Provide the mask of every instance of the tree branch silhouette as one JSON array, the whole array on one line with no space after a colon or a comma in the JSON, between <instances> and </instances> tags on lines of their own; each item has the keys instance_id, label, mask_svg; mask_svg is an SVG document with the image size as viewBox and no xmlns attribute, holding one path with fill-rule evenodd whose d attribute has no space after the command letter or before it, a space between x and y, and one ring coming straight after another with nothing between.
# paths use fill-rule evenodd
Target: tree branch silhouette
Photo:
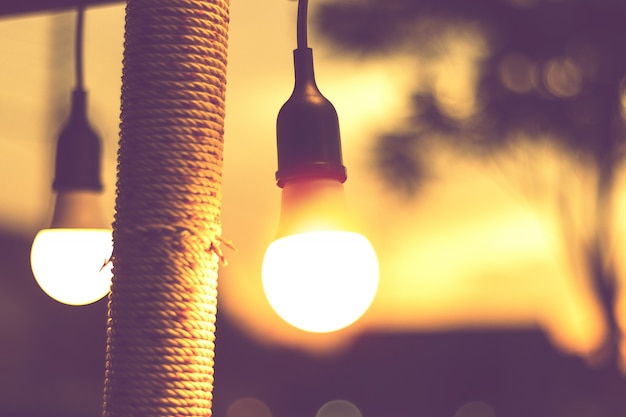
<instances>
[{"instance_id":1,"label":"tree branch silhouette","mask_svg":"<svg viewBox=\"0 0 626 417\"><path fill-rule=\"evenodd\" d=\"M447 103L434 79L413 93L412 116L396 129L381 135L377 140L373 157L384 179L406 196L416 195L429 173L427 153L428 142L433 140L481 159L511 148L521 135L530 140L551 141L571 154L592 160L597 172L597 182L591 196L596 207L592 225L594 232L589 241L573 243L584 253L587 272L611 333L602 349L605 362L617 368L620 332L615 312L617 278L610 254L605 251L611 232L610 211L617 170L624 159L624 99L626 88L626 24L626 3L620 0L359 0L341 1L320 4L314 17L314 23L321 37L335 50L358 59L378 58L400 53L412 55L423 67L454 54L453 43L470 39L478 51L481 41L487 47L471 64L478 74L472 85L470 104L460 110L459 103ZM554 199L557 209L565 213L568 201L556 195ZM572 225L562 216L563 236ZM458 89L451 89L447 93L458 93Z\"/></svg>"}]
</instances>

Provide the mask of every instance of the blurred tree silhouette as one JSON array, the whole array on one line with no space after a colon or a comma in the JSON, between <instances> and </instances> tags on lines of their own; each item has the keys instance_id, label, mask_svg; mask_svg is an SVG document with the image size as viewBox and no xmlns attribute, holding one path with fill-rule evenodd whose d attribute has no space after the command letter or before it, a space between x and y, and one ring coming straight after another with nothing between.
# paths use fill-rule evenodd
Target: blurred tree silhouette
<instances>
[{"instance_id":1,"label":"blurred tree silhouette","mask_svg":"<svg viewBox=\"0 0 626 417\"><path fill-rule=\"evenodd\" d=\"M613 366L617 365L620 333L615 313L616 276L607 244L611 237L610 210L617 171L624 154L624 116L626 61L626 1L619 0L342 0L322 3L315 13L315 27L334 49L361 59L386 57L395 54L409 54L416 58L416 86L413 92L411 115L401 127L378 137L374 159L383 177L408 196L415 195L429 174L429 151L435 144L489 160L493 154L516 154L538 144L548 145L558 150L563 159L593 166L594 183L585 197L594 201L589 236L576 236L571 196L564 195L566 188L556 187L553 202L558 211L565 243L572 258L580 257L603 310L609 332L606 344L597 354ZM532 175L540 161L530 161L528 175ZM569 181L567 173L560 181Z\"/></svg>"}]
</instances>

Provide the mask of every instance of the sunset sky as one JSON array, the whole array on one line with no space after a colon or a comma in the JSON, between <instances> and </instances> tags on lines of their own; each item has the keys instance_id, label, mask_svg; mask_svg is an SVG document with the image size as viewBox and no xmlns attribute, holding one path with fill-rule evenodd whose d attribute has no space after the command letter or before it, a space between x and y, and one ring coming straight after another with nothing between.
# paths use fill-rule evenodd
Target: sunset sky
<instances>
[{"instance_id":1,"label":"sunset sky","mask_svg":"<svg viewBox=\"0 0 626 417\"><path fill-rule=\"evenodd\" d=\"M469 158L443 146L433 148L431 156L437 177L427 182L415 197L406 197L383 181L372 160L376 136L408 118L410 93L420 83L434 82L442 103L448 103L451 112L472 112L473 72L483 46L457 44L446 60L431 68L421 68L419 60L401 51L383 58L360 61L340 54L311 34L310 44L314 51L318 87L335 106L340 118L344 160L349 173L346 189L353 212L378 253L381 270L380 287L371 309L353 327L328 335L307 334L282 322L269 306L262 292L260 271L263 254L275 232L279 214L280 192L273 179L276 168L275 129L276 114L293 89L292 51L295 46L295 1L232 2L231 9L223 195L224 238L234 243L238 251L225 250L228 265L220 273L220 309L261 344L295 347L313 353L345 348L355 336L367 331L386 333L478 329L541 328L559 350L584 356L600 345L605 331L598 306L580 265L564 243L554 202L547 195L564 187L558 180L563 175L578 178L567 183L565 193L572 200L578 228L569 233L586 236L588 215L585 197L593 188L594 172L584 162L566 156L554 147L521 142L519 153L500 153L487 161ZM0 194L0 226L9 233L30 238L49 221L53 197L50 189L54 141L67 112L73 80L73 12L13 17L0 19L0 109L0 174L3 190ZM103 178L106 186L101 206L113 216L124 13L123 5L89 8L85 23L85 84L89 94L89 118L104 142ZM616 219L613 245L622 242L626 225ZM623 257L616 253L615 262L622 271ZM615 213L625 203L617 198Z\"/></svg>"},{"instance_id":2,"label":"sunset sky","mask_svg":"<svg viewBox=\"0 0 626 417\"><path fill-rule=\"evenodd\" d=\"M318 86L336 107L340 118L345 164L350 175L346 187L351 206L378 253L381 266L381 287L370 312L355 327L331 336L310 336L282 325L266 303L260 285L260 264L265 248L272 239L278 219L280 191L275 185L275 116L294 86L290 52L295 47L294 23L295 3L275 0L271 7L257 2L232 5L223 194L224 237L236 244L237 253L227 253L230 265L222 270L221 303L249 330L277 342L303 346L332 346L360 328L413 330L473 326L543 326L564 349L584 352L595 346L603 332L586 286L575 279L553 227L554 218L510 179L524 169L504 157L495 163L476 162L442 149L435 154L439 177L414 198L405 198L383 182L373 166L371 154L376 134L402 121L407 115L406 105L420 65L417 59L398 52L384 60L359 62L336 54L312 35ZM0 197L0 218L5 228L29 235L48 222L51 201L50 180L55 134L65 117L73 78L72 55L73 13L11 18L0 22L2 55L7 57L0 96L3 112L0 161L5 190ZM124 9L121 5L89 9L86 19L85 61L90 120L103 139L105 151L104 174L106 189L102 203L107 213L113 213ZM471 95L472 65L478 52L459 45L442 68L457 67L454 77L434 69L440 90ZM551 149L528 149L551 165L561 162ZM543 164L532 169L560 170Z\"/></svg>"}]
</instances>

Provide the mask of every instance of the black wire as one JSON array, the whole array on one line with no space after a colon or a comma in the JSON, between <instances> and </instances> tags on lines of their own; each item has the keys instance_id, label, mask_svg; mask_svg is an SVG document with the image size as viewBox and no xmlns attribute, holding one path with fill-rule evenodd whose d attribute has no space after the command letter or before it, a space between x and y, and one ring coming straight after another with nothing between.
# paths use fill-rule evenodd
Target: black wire
<instances>
[{"instance_id":1,"label":"black wire","mask_svg":"<svg viewBox=\"0 0 626 417\"><path fill-rule=\"evenodd\" d=\"M297 30L297 49L304 49L308 48L308 44L307 33L308 32L307 25L307 16L308 0L298 0Z\"/></svg>"},{"instance_id":2,"label":"black wire","mask_svg":"<svg viewBox=\"0 0 626 417\"><path fill-rule=\"evenodd\" d=\"M75 83L76 81L75 90L83 90L83 50L83 32L84 10L84 5L80 4L77 8L76 22L75 45Z\"/></svg>"}]
</instances>

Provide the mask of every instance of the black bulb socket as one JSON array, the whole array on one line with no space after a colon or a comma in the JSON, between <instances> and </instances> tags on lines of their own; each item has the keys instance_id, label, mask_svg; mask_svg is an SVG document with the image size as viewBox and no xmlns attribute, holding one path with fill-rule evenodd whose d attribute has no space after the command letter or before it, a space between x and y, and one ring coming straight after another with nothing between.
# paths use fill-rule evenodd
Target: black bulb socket
<instances>
[{"instance_id":1,"label":"black bulb socket","mask_svg":"<svg viewBox=\"0 0 626 417\"><path fill-rule=\"evenodd\" d=\"M103 188L101 178L101 147L100 138L88 123L86 111L86 92L81 89L76 89L72 93L71 113L58 138L55 166L55 174L53 184L53 189L58 192L84 190L99 191Z\"/></svg>"},{"instance_id":2,"label":"black bulb socket","mask_svg":"<svg viewBox=\"0 0 626 417\"><path fill-rule=\"evenodd\" d=\"M276 176L278 186L282 188L288 181L308 179L334 179L343 183L347 177L346 170L343 164L338 117L335 109L331 102L322 95L315 82L313 63L312 48L299 48L294 51L295 86L291 96L279 111L277 122L278 169Z\"/></svg>"}]
</instances>

